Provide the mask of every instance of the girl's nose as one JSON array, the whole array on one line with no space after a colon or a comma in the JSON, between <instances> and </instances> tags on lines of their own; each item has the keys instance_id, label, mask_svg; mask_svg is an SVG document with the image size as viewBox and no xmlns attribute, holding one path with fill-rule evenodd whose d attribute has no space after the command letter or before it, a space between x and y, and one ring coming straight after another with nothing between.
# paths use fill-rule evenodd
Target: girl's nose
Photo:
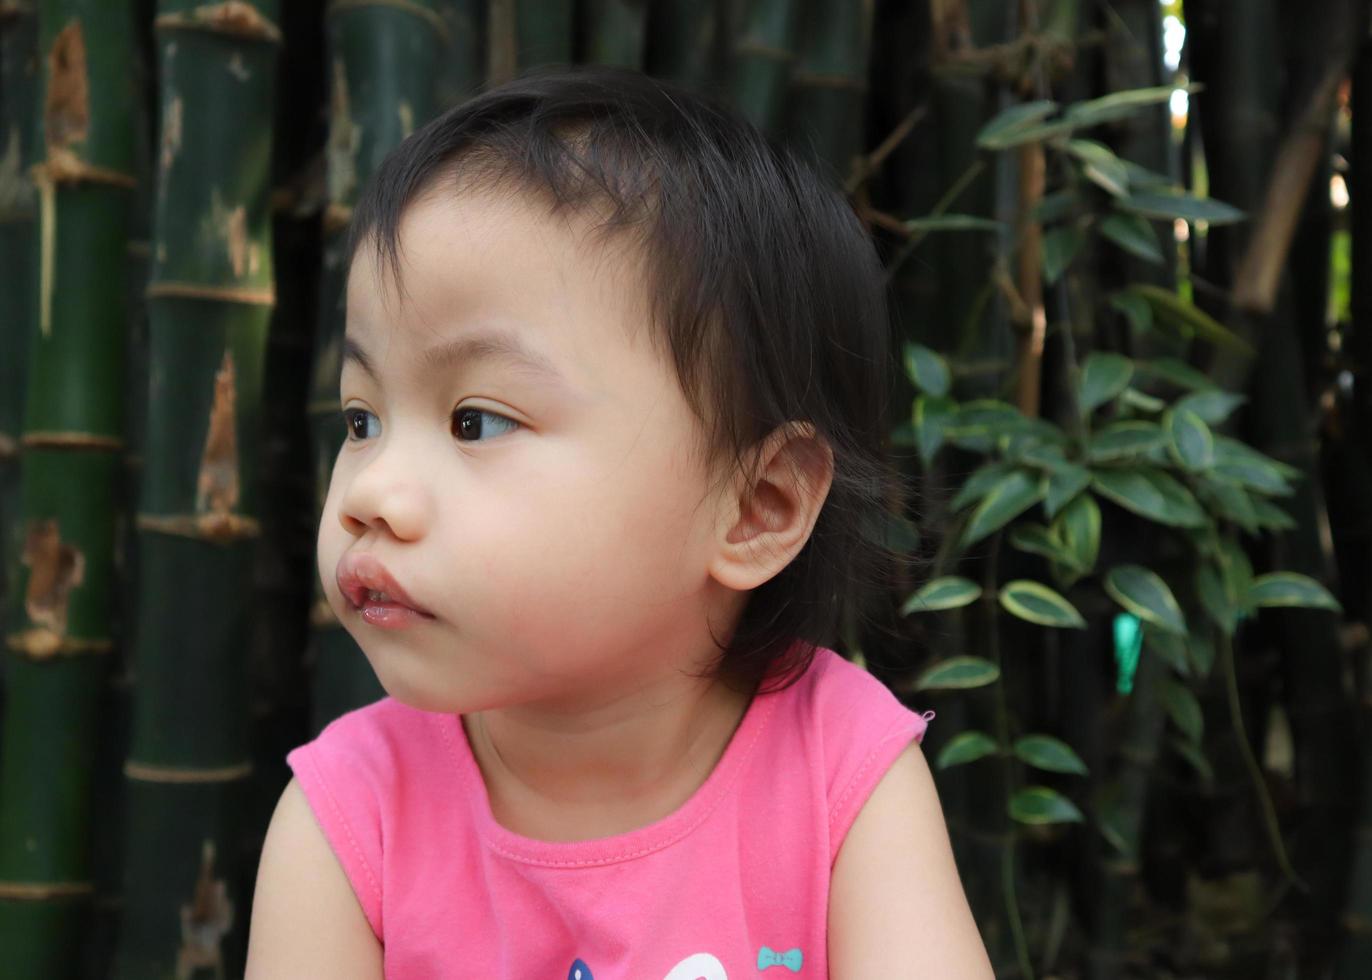
<instances>
[{"instance_id":1,"label":"girl's nose","mask_svg":"<svg viewBox=\"0 0 1372 980\"><path fill-rule=\"evenodd\" d=\"M382 451L348 476L339 501L339 520L345 530L358 538L370 530L390 535L400 540L413 541L423 536L430 520L430 498L416 464L406 464L400 453Z\"/></svg>"}]
</instances>

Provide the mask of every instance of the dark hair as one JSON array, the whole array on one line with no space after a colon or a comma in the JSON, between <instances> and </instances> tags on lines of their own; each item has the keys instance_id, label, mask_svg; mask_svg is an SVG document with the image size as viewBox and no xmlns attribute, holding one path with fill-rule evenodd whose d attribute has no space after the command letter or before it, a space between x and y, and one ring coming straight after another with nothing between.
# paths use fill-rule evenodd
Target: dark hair
<instances>
[{"instance_id":1,"label":"dark hair","mask_svg":"<svg viewBox=\"0 0 1372 980\"><path fill-rule=\"evenodd\" d=\"M832 645L845 623L865 618L868 602L886 585L888 562L898 556L884 545L885 514L903 507L902 484L883 453L892 367L883 270L873 243L842 193L794 151L776 143L715 99L624 68L562 67L525 74L454 107L412 134L387 156L362 190L353 213L346 254L350 263L360 243L373 235L378 264L388 258L393 280L400 285L399 228L403 212L421 193L476 186L541 196L556 211L610 205L610 214L593 229L605 235L629 233L643 261L657 343L674 364L684 395L701 422L704 459L743 466L746 451L789 420L809 422L834 451L834 480L808 542L784 570L753 591L714 668L719 677L781 687L802 675L818 645Z\"/></svg>"}]
</instances>

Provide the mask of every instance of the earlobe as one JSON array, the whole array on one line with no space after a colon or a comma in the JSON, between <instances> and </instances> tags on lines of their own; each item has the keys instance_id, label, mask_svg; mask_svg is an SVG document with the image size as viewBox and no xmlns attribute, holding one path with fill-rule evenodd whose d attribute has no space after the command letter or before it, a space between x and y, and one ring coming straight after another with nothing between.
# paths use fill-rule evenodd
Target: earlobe
<instances>
[{"instance_id":1,"label":"earlobe","mask_svg":"<svg viewBox=\"0 0 1372 980\"><path fill-rule=\"evenodd\" d=\"M731 484L730 499L723 501L721 531L709 574L720 584L739 591L751 590L771 579L790 563L808 540L832 484L834 453L810 423L792 422L778 428L759 444L752 457L754 466L750 481L744 473Z\"/></svg>"}]
</instances>

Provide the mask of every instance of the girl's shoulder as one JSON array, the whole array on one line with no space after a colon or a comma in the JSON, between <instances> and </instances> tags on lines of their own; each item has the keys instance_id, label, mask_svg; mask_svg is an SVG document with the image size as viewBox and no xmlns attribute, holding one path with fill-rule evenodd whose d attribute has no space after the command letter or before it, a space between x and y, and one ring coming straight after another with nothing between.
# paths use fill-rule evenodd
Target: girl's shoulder
<instances>
[{"instance_id":1,"label":"girl's shoulder","mask_svg":"<svg viewBox=\"0 0 1372 980\"><path fill-rule=\"evenodd\" d=\"M827 808L832 859L856 816L884 774L912 741L921 741L934 715L933 711L917 712L903 704L890 688L857 664L847 661L831 649L819 648L809 668L793 686L768 697L778 698L774 711L776 718L763 752L766 767L785 771L801 766L823 778L824 803Z\"/></svg>"}]
</instances>

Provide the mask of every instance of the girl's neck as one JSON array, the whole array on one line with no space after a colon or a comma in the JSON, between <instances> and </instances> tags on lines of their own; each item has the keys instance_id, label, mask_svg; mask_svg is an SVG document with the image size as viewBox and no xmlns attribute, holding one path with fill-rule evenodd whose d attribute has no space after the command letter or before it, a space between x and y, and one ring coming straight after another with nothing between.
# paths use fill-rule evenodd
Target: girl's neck
<instances>
[{"instance_id":1,"label":"girl's neck","mask_svg":"<svg viewBox=\"0 0 1372 980\"><path fill-rule=\"evenodd\" d=\"M490 710L463 715L464 729L484 781L494 817L506 829L530 838L554 841L584 840L618 835L652 823L674 812L696 792L714 769L747 710L751 696L720 683L678 675L581 714L553 716L528 708Z\"/></svg>"}]
</instances>

